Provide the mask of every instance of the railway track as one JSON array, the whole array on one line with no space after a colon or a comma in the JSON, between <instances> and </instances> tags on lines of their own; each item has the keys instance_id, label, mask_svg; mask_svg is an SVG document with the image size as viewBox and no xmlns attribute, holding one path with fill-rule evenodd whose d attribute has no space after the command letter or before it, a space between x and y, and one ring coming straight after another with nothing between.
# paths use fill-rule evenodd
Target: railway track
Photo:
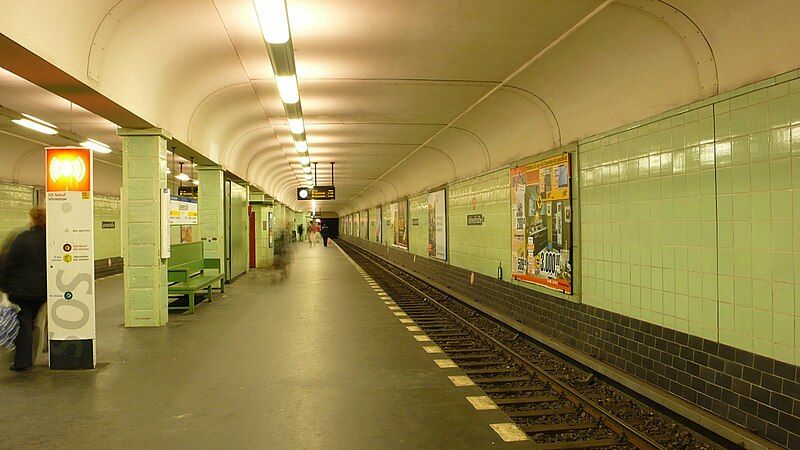
<instances>
[{"instance_id":1,"label":"railway track","mask_svg":"<svg viewBox=\"0 0 800 450\"><path fill-rule=\"evenodd\" d=\"M590 374L578 369L499 323L485 316L410 274L353 245L339 241L339 246L378 283L408 318L407 323L419 327L468 378L461 380L476 385L526 433L537 448L546 450L602 448L611 449L708 449L721 447L618 391Z\"/></svg>"}]
</instances>

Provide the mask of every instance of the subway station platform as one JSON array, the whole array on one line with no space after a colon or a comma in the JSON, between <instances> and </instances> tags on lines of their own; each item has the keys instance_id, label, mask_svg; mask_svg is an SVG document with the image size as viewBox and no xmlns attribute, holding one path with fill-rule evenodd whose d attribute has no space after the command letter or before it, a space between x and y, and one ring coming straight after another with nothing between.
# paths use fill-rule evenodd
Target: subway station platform
<instances>
[{"instance_id":1,"label":"subway station platform","mask_svg":"<svg viewBox=\"0 0 800 450\"><path fill-rule=\"evenodd\" d=\"M447 377L458 373L458 369L442 369L370 287L338 248L298 244L288 278L282 282L274 271L254 270L231 284L224 295L216 294L213 303L202 303L194 316L171 314L167 328L125 329L122 324L122 277L114 277L97 282L98 368L92 371L48 371L45 355L40 355L34 371L22 373L1 370L0 448L259 448L282 449L315 448L450 448L457 449L501 447L528 448L529 442L504 442L489 424L511 422L501 411L476 411L465 397L480 394L476 387L455 387Z\"/></svg>"}]
</instances>

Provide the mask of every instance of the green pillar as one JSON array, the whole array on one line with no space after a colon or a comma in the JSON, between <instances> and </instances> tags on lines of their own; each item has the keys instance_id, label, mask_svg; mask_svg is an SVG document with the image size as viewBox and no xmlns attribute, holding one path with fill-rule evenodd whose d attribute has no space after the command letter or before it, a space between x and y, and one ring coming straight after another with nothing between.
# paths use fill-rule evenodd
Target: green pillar
<instances>
[{"instance_id":1,"label":"green pillar","mask_svg":"<svg viewBox=\"0 0 800 450\"><path fill-rule=\"evenodd\" d=\"M124 311L126 327L149 327L164 326L168 321L167 282L167 260L161 258L161 191L167 187L166 170L167 141L172 137L163 129L119 129L118 134L122 137L123 161L122 205L122 244L124 263Z\"/></svg>"},{"instance_id":2,"label":"green pillar","mask_svg":"<svg viewBox=\"0 0 800 450\"><path fill-rule=\"evenodd\" d=\"M205 258L220 259L221 267L225 268L225 232L224 209L224 172L220 166L200 166L198 168L199 177L198 200L198 217L200 232L200 238L203 244Z\"/></svg>"}]
</instances>

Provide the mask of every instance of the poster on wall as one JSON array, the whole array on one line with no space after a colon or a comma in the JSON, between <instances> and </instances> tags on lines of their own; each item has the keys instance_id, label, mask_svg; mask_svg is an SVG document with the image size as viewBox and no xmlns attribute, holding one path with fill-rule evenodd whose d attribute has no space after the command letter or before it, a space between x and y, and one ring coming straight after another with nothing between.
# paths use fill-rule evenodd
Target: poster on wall
<instances>
[{"instance_id":1,"label":"poster on wall","mask_svg":"<svg viewBox=\"0 0 800 450\"><path fill-rule=\"evenodd\" d=\"M198 210L197 199L173 195L170 198L170 202L169 221L170 225L196 225L198 222Z\"/></svg>"},{"instance_id":2,"label":"poster on wall","mask_svg":"<svg viewBox=\"0 0 800 450\"><path fill-rule=\"evenodd\" d=\"M366 210L361 213L359 225L362 230L361 235L362 233L363 238L368 240L369 239L368 216L368 210L367 212Z\"/></svg>"},{"instance_id":3,"label":"poster on wall","mask_svg":"<svg viewBox=\"0 0 800 450\"><path fill-rule=\"evenodd\" d=\"M512 250L513 256L512 279L533 283L569 294L572 294L572 262L571 258L572 236L572 217L570 183L570 163L569 154L565 154L524 165L511 168L510 172L512 227Z\"/></svg>"},{"instance_id":4,"label":"poster on wall","mask_svg":"<svg viewBox=\"0 0 800 450\"><path fill-rule=\"evenodd\" d=\"M373 220L373 228L374 238L375 242L382 242L382 208L378 207L376 210L376 216Z\"/></svg>"},{"instance_id":5,"label":"poster on wall","mask_svg":"<svg viewBox=\"0 0 800 450\"><path fill-rule=\"evenodd\" d=\"M428 250L429 256L446 261L447 250L446 227L446 220L445 189L428 193L428 235L429 239L428 244Z\"/></svg>"},{"instance_id":6,"label":"poster on wall","mask_svg":"<svg viewBox=\"0 0 800 450\"><path fill-rule=\"evenodd\" d=\"M407 203L405 200L398 203L391 203L390 208L392 221L393 241L393 245L401 248L408 249L407 209Z\"/></svg>"},{"instance_id":7,"label":"poster on wall","mask_svg":"<svg viewBox=\"0 0 800 450\"><path fill-rule=\"evenodd\" d=\"M46 237L47 332L49 343L50 369L91 369L95 367L96 356L94 242L93 171L92 151L85 148L46 148L46 207L47 211L45 233Z\"/></svg>"},{"instance_id":8,"label":"poster on wall","mask_svg":"<svg viewBox=\"0 0 800 450\"><path fill-rule=\"evenodd\" d=\"M361 235L361 213L359 212L360 213L356 213L356 237L360 237Z\"/></svg>"}]
</instances>

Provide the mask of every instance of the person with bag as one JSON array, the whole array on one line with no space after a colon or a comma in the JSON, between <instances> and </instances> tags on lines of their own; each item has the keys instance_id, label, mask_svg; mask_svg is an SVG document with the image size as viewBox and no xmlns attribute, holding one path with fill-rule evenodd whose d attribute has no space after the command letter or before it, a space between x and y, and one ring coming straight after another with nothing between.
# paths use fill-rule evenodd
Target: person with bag
<instances>
[{"instance_id":1,"label":"person with bag","mask_svg":"<svg viewBox=\"0 0 800 450\"><path fill-rule=\"evenodd\" d=\"M30 229L19 234L14 240L5 256L0 274L0 289L8 294L9 300L21 309L18 313L19 331L14 341L16 352L11 370L20 371L32 369L34 363L33 342L33 330L37 315L42 305L46 303L47 293L46 264L46 238L45 231L46 217L44 208L37 207L30 210Z\"/></svg>"}]
</instances>

